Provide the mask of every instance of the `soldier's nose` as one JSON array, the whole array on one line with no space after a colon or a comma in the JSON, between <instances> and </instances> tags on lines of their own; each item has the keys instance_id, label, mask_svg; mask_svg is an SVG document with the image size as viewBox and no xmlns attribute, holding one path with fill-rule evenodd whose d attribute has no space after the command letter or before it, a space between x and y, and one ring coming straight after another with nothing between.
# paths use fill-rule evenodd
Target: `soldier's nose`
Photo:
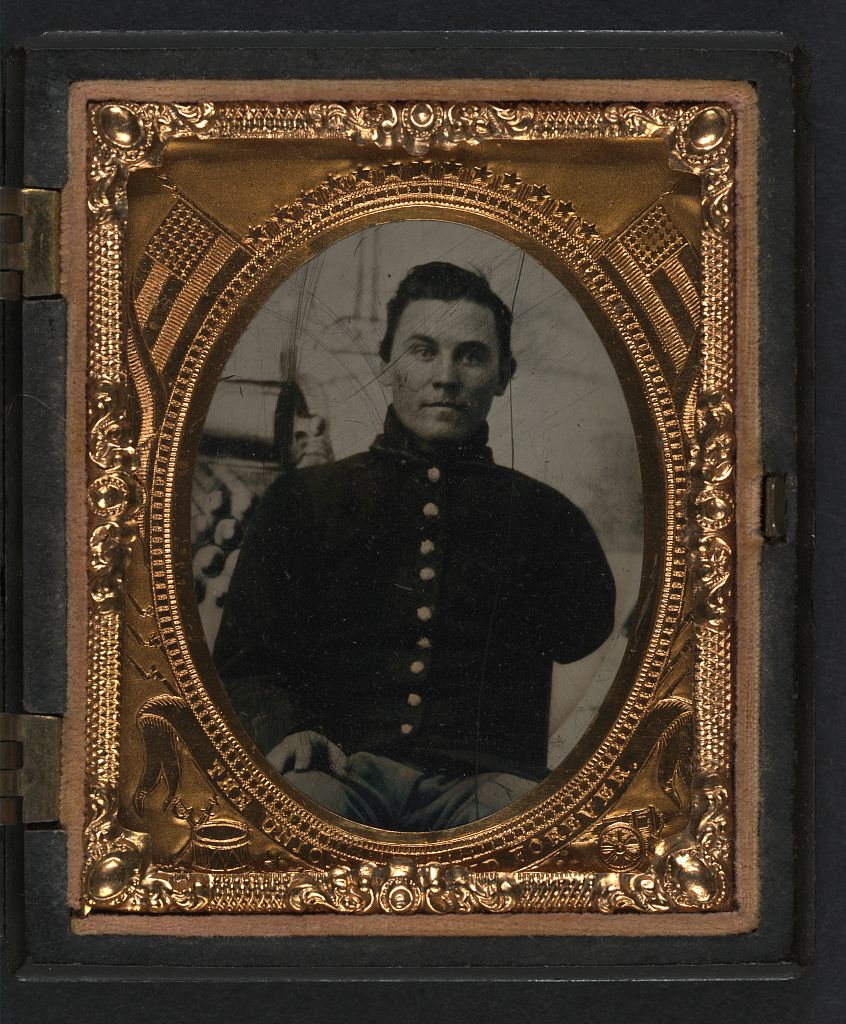
<instances>
[{"instance_id":1,"label":"soldier's nose","mask_svg":"<svg viewBox=\"0 0 846 1024\"><path fill-rule=\"evenodd\" d=\"M445 387L455 387L459 383L456 366L451 360L445 359L441 359L436 363L433 381L436 386Z\"/></svg>"}]
</instances>

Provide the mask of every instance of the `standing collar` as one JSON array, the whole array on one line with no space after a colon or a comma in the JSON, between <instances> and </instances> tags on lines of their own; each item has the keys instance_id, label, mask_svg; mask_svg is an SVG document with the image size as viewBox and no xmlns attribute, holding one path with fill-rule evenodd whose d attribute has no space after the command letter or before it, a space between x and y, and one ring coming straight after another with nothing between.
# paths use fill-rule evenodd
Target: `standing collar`
<instances>
[{"instance_id":1,"label":"standing collar","mask_svg":"<svg viewBox=\"0 0 846 1024\"><path fill-rule=\"evenodd\" d=\"M487 445L488 435L488 426L485 422L473 435L460 444L443 444L435 451L430 452L422 449L414 436L401 423L394 409L393 405L389 405L384 422L383 432L376 437L370 447L371 451L387 454L407 461L453 463L463 462L486 463L494 462L491 450Z\"/></svg>"}]
</instances>

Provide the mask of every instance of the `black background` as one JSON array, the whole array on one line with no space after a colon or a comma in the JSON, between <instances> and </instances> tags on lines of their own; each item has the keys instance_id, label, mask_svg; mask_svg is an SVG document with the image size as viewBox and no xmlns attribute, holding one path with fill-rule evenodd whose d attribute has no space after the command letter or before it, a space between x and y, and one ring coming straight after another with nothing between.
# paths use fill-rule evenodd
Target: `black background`
<instances>
[{"instance_id":1,"label":"black background","mask_svg":"<svg viewBox=\"0 0 846 1024\"><path fill-rule=\"evenodd\" d=\"M61 937L62 887L44 883L52 868L62 870L54 833L36 833L28 846L29 923L22 942L12 913L4 953L2 1011L5 1020L91 1021L246 1020L420 1020L563 1021L720 1020L827 1022L843 1020L844 900L841 868L846 831L840 793L844 776L838 740L844 729L844 629L843 442L839 413L846 377L839 355L834 313L842 301L840 240L844 237L842 51L844 14L840 4L755 2L679 4L494 2L453 4L373 3L363 7L310 2L172 3L54 3L31 0L4 5L0 27L4 52L46 31L109 31L288 30L428 31L517 29L583 31L774 31L786 34L771 50L794 48L800 78L797 253L800 270L796 307L776 301L769 313L773 336L793 337L799 350L800 531L810 537L812 493L809 429L813 407L816 421L816 563L810 588L810 545L799 545L799 590L786 578L767 593L774 622L781 602L799 601L802 622L797 669L799 783L796 849L800 903L816 896L814 922L798 913L789 943L762 934L758 956L753 943L698 956L689 940L675 941L677 965L633 964L644 957L668 963L667 950L645 942L634 956L626 945L600 938L582 941L578 961L566 940L513 939L484 955L457 940L445 940L439 957L431 947L404 958L396 943L338 944L331 955L310 942L313 967L277 968L273 950L212 948L182 941L176 967L152 968L173 959L173 944L164 939L145 948L146 967L122 968L122 943L106 939L89 963ZM630 47L632 67L643 64L642 46L691 46L692 38L589 36L583 41L593 49ZM184 47L184 36L155 40L130 35L68 40L78 48ZM62 334L61 309L48 305L34 317L29 361L38 361L38 345ZM809 726L811 651L807 615L813 602L816 625L816 720L813 751ZM28 152L27 166L54 167L65 142L55 138ZM19 185L22 154L8 125L5 181ZM11 710L22 695L14 652L7 666L7 704ZM7 353L6 411L9 415L22 369ZM50 652L40 672L27 668L31 691L49 692ZM21 877L7 865L5 896L14 912ZM6 453L10 478L29 454L18 450L13 436ZM201 53L170 75L202 77L204 61ZM8 592L14 607L18 567L13 544L7 569ZM816 219L808 196L810 148L801 136L813 141ZM793 433L795 423L790 413L770 430L776 441ZM8 502L12 539L21 500L12 483ZM814 303L815 395L811 396L811 299ZM804 771L815 752L817 771L815 792ZM45 119L49 122L55 97L44 82ZM811 220L815 219L816 266L811 281ZM790 197L782 204L787 234L794 214ZM789 728L775 726L772 739L782 748ZM816 804L814 861L811 854L811 806ZM763 831L763 856L780 841ZM788 913L791 894L780 893L774 900ZM746 46L740 36L727 36L725 46ZM230 36L233 49L256 41ZM340 41L314 38L314 50ZM780 213L771 196L772 229ZM19 627L13 612L7 623L11 634ZM442 46L437 34L429 42L435 52ZM259 75L247 63L239 75ZM777 282L780 267L766 269ZM309 61L308 42L300 58Z\"/></svg>"}]
</instances>

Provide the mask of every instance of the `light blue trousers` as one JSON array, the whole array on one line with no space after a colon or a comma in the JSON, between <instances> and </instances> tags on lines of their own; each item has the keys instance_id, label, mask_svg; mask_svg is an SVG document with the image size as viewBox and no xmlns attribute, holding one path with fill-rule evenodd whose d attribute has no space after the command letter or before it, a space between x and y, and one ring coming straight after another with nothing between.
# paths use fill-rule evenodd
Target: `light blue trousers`
<instances>
[{"instance_id":1,"label":"light blue trousers","mask_svg":"<svg viewBox=\"0 0 846 1024\"><path fill-rule=\"evenodd\" d=\"M442 830L459 827L494 813L525 794L536 784L535 780L504 773L487 773L466 777L427 774L386 757L360 752L349 757L345 772L337 775L324 771L287 772L284 777L293 786L317 803L343 817L378 828L409 832Z\"/></svg>"}]
</instances>

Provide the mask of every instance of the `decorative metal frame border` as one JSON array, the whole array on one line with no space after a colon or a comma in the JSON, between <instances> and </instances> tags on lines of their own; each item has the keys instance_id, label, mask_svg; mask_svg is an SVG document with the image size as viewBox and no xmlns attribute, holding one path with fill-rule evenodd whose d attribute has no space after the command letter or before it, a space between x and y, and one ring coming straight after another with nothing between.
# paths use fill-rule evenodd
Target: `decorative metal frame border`
<instances>
[{"instance_id":1,"label":"decorative metal frame border","mask_svg":"<svg viewBox=\"0 0 846 1024\"><path fill-rule=\"evenodd\" d=\"M88 363L90 504L86 788L88 802L82 908L147 911L264 911L415 912L685 911L726 910L732 906L731 752L733 707L734 447L734 112L724 107L696 103L653 106L577 104L444 104L422 101L403 104L175 104L111 103L91 106L88 167L89 247ZM387 862L243 875L162 869L152 864L149 837L119 824L117 800L124 577L145 499L139 471L139 455L129 416L123 240L126 215L126 181L131 170L160 164L164 146L174 138L266 138L345 138L422 156L434 145L447 149L488 139L611 138L666 138L674 165L701 177L703 212L701 366L691 448L690 557L697 588L694 696L696 780L693 811L687 832L659 844L648 872L482 872L400 858Z\"/></svg>"}]
</instances>

